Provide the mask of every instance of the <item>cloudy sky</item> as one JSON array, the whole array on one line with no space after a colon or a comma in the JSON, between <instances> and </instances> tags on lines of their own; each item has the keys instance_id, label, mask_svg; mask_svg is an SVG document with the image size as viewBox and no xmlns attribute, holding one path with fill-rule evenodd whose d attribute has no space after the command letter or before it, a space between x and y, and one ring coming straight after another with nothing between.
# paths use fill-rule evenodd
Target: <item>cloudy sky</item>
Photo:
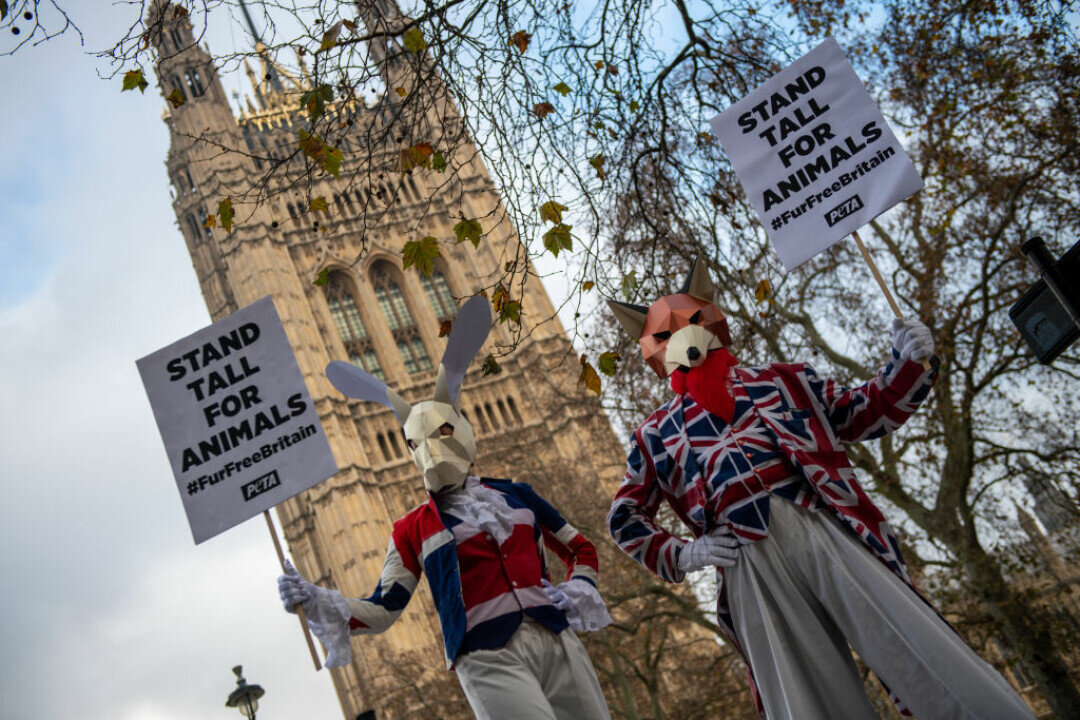
<instances>
[{"instance_id":1,"label":"cloudy sky","mask_svg":"<svg viewBox=\"0 0 1080 720\"><path fill-rule=\"evenodd\" d=\"M259 719L342 717L327 673L314 671L296 618L283 612L276 597L277 560L264 522L259 517L197 547L193 544L160 439L134 361L210 322L171 209L164 163L169 138L160 117L164 102L153 91L120 93L119 81L98 80L99 63L86 55L122 28L130 9L97 2L73 2L74 15L87 37L84 48L71 36L0 59L0 138L0 408L0 490L0 719L21 720L54 717L70 720L168 720L240 717L223 704L235 684L230 667L243 663L246 678L266 688Z\"/></svg>"}]
</instances>

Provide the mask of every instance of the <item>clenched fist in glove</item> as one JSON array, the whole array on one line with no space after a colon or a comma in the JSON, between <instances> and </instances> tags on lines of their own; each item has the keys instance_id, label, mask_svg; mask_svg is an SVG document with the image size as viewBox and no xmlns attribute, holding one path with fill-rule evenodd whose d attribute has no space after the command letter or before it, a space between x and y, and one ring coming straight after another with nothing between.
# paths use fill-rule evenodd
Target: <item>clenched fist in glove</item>
<instances>
[{"instance_id":1,"label":"clenched fist in glove","mask_svg":"<svg viewBox=\"0 0 1080 720\"><path fill-rule=\"evenodd\" d=\"M908 360L924 362L934 353L934 341L929 329L917 319L906 319L896 318L893 322L892 330L893 336L893 347L898 353L901 361Z\"/></svg>"},{"instance_id":2,"label":"clenched fist in glove","mask_svg":"<svg viewBox=\"0 0 1080 720\"><path fill-rule=\"evenodd\" d=\"M310 606L316 595L316 589L314 585L301 576L290 561L286 561L286 574L279 576L278 581L279 594L286 611L295 613L295 605L303 605L305 612L310 613Z\"/></svg>"},{"instance_id":3,"label":"clenched fist in glove","mask_svg":"<svg viewBox=\"0 0 1080 720\"><path fill-rule=\"evenodd\" d=\"M349 644L349 625L350 611L347 601L338 590L317 586L306 580L287 560L285 566L286 573L278 577L278 591L286 611L296 613L295 605L301 605L306 616L308 626L326 649L326 667L341 667L351 662L351 650Z\"/></svg>"},{"instance_id":4,"label":"clenched fist in glove","mask_svg":"<svg viewBox=\"0 0 1080 720\"><path fill-rule=\"evenodd\" d=\"M722 526L717 529L692 541L683 547L678 560L678 568L684 572L691 572L713 566L730 567L734 565L737 557L739 543L728 526Z\"/></svg>"}]
</instances>

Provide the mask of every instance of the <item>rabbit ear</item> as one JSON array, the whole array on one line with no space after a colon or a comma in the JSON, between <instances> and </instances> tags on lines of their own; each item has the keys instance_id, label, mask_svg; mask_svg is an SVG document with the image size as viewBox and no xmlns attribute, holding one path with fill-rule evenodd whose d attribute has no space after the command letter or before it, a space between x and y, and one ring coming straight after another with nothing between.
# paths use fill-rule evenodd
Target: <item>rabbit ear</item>
<instances>
[{"instance_id":1,"label":"rabbit ear","mask_svg":"<svg viewBox=\"0 0 1080 720\"><path fill-rule=\"evenodd\" d=\"M343 361L332 361L327 367L325 372L328 379L335 388L348 397L379 403L392 409L402 424L407 417L412 407L395 392L386 386L384 382L351 364Z\"/></svg>"},{"instance_id":2,"label":"rabbit ear","mask_svg":"<svg viewBox=\"0 0 1080 720\"><path fill-rule=\"evenodd\" d=\"M454 320L441 363L440 379L445 379L444 391L456 408L460 388L469 364L480 349L491 330L491 312L487 299L479 294L471 298L462 306Z\"/></svg>"},{"instance_id":3,"label":"rabbit ear","mask_svg":"<svg viewBox=\"0 0 1080 720\"><path fill-rule=\"evenodd\" d=\"M451 397L447 383L447 379L445 366L440 365L435 386L434 401L449 404L456 406Z\"/></svg>"}]
</instances>

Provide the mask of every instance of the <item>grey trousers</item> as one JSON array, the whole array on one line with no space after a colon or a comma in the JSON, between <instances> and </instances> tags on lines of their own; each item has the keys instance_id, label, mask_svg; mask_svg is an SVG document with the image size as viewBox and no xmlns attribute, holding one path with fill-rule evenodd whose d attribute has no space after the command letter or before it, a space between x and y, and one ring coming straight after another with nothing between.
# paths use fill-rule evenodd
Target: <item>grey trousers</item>
<instances>
[{"instance_id":1,"label":"grey trousers","mask_svg":"<svg viewBox=\"0 0 1080 720\"><path fill-rule=\"evenodd\" d=\"M906 704L919 720L1035 720L1031 711L1004 679L980 657L929 607L827 511L812 512L777 497L772 500L769 538L744 546L735 565L723 572L737 635L751 667L769 720L868 720L878 718L865 693L848 645Z\"/></svg>"},{"instance_id":2,"label":"grey trousers","mask_svg":"<svg viewBox=\"0 0 1080 720\"><path fill-rule=\"evenodd\" d=\"M477 720L610 720L610 715L598 681L586 650L572 630L567 629L557 635L533 622L524 622L505 647L494 650L477 650L460 657L455 665L459 681Z\"/></svg>"}]
</instances>

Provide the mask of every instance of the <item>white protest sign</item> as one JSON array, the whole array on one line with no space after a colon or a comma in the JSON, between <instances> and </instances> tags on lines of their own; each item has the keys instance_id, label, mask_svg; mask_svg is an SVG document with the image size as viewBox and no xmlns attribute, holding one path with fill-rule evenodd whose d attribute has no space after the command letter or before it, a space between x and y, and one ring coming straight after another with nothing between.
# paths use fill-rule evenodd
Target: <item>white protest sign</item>
<instances>
[{"instance_id":1,"label":"white protest sign","mask_svg":"<svg viewBox=\"0 0 1080 720\"><path fill-rule=\"evenodd\" d=\"M922 188L924 183L835 40L830 38L711 120L711 125L786 269L791 270Z\"/></svg>"},{"instance_id":2,"label":"white protest sign","mask_svg":"<svg viewBox=\"0 0 1080 720\"><path fill-rule=\"evenodd\" d=\"M169 458L196 544L202 542L334 475L338 471L317 413L272 300L269 296L136 362Z\"/></svg>"}]
</instances>

